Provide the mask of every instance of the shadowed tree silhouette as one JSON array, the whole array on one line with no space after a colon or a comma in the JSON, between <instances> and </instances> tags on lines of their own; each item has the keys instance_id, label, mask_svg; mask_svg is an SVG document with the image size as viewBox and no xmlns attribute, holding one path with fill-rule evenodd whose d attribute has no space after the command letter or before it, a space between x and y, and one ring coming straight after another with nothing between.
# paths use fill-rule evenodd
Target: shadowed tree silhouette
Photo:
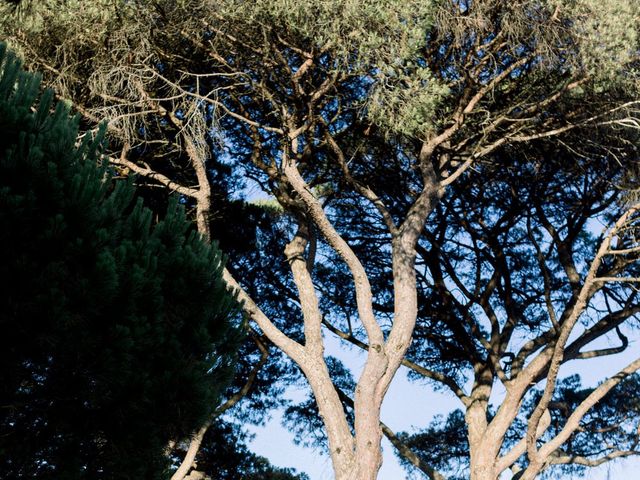
<instances>
[{"instance_id":1,"label":"shadowed tree silhouette","mask_svg":"<svg viewBox=\"0 0 640 480\"><path fill-rule=\"evenodd\" d=\"M216 246L204 241L188 222L178 201L170 202L164 219L153 223L151 211L134 202L132 182L114 182L106 166L100 167L101 136L85 135L78 144L78 118L70 118L67 106L52 103L53 92L40 93L38 75L23 72L19 63L0 43L0 249L3 253L0 277L7 281L1 292L0 339L0 469L2 478L71 479L98 479L163 478L168 472L168 459L165 453L168 443L186 437L208 417L233 373L237 346L240 339L235 302L220 279L224 261Z\"/></svg>"}]
</instances>

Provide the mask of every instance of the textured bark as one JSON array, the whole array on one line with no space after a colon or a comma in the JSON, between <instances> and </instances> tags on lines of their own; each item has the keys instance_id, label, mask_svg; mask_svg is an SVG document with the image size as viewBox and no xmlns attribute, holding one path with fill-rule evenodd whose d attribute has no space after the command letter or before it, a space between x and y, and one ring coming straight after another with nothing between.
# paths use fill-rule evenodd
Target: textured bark
<instances>
[{"instance_id":1,"label":"textured bark","mask_svg":"<svg viewBox=\"0 0 640 480\"><path fill-rule=\"evenodd\" d=\"M286 336L259 308L226 270L223 277L243 302L245 312L253 319L267 337L298 364L309 381L327 432L336 480L375 480L382 463L380 409L386 392L406 353L417 317L417 299L415 263L417 242L428 216L442 193L443 187L468 168L472 163L466 162L444 180L437 180L429 159L422 162L425 186L401 225L395 226L374 192L362 186L360 193L371 201L380 212L393 235L392 256L394 287L393 326L386 340L373 312L371 287L361 262L329 221L320 202L313 194L292 161L285 161L284 172L287 180L305 204L307 213L298 219L298 231L285 250L298 292L305 330L305 344L301 345ZM461 390L455 390L467 408L466 419L469 429L471 480L496 480L503 471L514 466L518 457L528 449L530 465L519 473L522 479L533 480L547 465L546 460L579 426L580 419L596 401L591 397L581 405L580 415L572 417L560 435L538 450L534 444L548 426L548 405L560 365L564 362L565 346L572 330L594 293L603 282L636 281L632 278L596 277L602 257L617 254L610 247L614 235L637 210L633 207L629 209L608 234L592 262L590 272L581 284L577 284L571 258L563 256L564 267L574 287L574 297L556 324L560 332L548 332L524 347L515 362L511 378L501 377L507 389L506 397L490 423L486 417L493 375L490 371L479 369L472 393L468 396ZM366 364L356 387L354 402L355 432L351 434L340 397L332 383L323 355L322 326L323 320L312 278L313 254L309 242L311 228L318 230L329 244L343 259L352 273L356 290L357 307L368 337ZM546 375L550 376L545 393L529 422L529 433L511 451L500 458L500 449L506 432L518 413L522 399L532 385ZM199 189L172 188L196 199L198 230L208 238L208 215L211 205L204 163L194 154L198 152L187 143L186 147L199 183ZM637 362L606 384L608 390L598 389L599 398L633 370L638 370ZM183 466L191 465L199 445L204 429L195 436ZM580 355L580 347L590 342L589 331L568 347L573 356ZM432 478L442 478L435 470L413 457L413 462ZM621 321L613 314L607 326L597 326L598 332L615 328ZM615 452L601 460L632 455L632 452ZM430 157L435 147L430 144L422 152ZM500 341L493 338L489 347L500 349ZM175 480L182 478L188 469L181 468ZM493 364L500 374L499 363L494 357ZM126 158L113 162L125 165ZM411 452L404 452L411 461Z\"/></svg>"},{"instance_id":2,"label":"textured bark","mask_svg":"<svg viewBox=\"0 0 640 480\"><path fill-rule=\"evenodd\" d=\"M321 330L322 318L316 293L304 254L309 238L309 226L301 219L297 234L287 246L285 250L285 255L290 265L298 292L305 329L305 354L303 362L299 364L310 384L318 406L320 414L326 427L330 452L336 473L336 478L340 478L339 472L351 472L354 463L353 450L353 439L343 411L342 403L337 392L334 387L323 355L324 349Z\"/></svg>"},{"instance_id":3,"label":"textured bark","mask_svg":"<svg viewBox=\"0 0 640 480\"><path fill-rule=\"evenodd\" d=\"M468 436L470 451L470 463L471 469L470 480L492 480L496 479L494 464L499 451L500 445L488 432L487 410L493 382L492 374L488 369L478 369L471 395L471 402L466 411L465 417L468 428Z\"/></svg>"}]
</instances>

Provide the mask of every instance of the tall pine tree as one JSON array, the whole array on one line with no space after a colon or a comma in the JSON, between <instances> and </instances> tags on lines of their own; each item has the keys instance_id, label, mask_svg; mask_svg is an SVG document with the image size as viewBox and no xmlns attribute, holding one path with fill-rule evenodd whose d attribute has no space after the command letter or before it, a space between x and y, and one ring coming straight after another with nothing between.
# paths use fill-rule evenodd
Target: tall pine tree
<instances>
[{"instance_id":1,"label":"tall pine tree","mask_svg":"<svg viewBox=\"0 0 640 480\"><path fill-rule=\"evenodd\" d=\"M151 212L135 201L132 183L114 182L106 167L99 167L101 140L87 136L78 144L78 121L61 102L53 107L53 92L40 93L38 76L23 72L19 62L0 43L0 253L0 275L5 285L0 295L0 478L75 479L157 479L165 477L169 467L165 452L168 442L186 437L206 420L231 374L238 337L234 302L220 278L224 259L216 247L205 243L190 225L177 201L173 201L164 219L154 223Z\"/></svg>"}]
</instances>

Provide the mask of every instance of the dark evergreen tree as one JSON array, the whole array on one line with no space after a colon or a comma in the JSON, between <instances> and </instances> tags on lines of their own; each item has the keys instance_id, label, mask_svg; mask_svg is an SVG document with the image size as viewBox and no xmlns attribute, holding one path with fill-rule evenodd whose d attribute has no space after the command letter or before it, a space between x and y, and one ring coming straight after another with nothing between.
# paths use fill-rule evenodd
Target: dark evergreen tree
<instances>
[{"instance_id":1,"label":"dark evergreen tree","mask_svg":"<svg viewBox=\"0 0 640 480\"><path fill-rule=\"evenodd\" d=\"M423 460L400 440L393 445L432 478L439 478L439 469L480 480L494 480L508 469L527 468L527 480L558 461L583 462L573 438L561 437L539 450L535 437L546 409L558 420L553 393L561 363L624 352L629 342L604 350L592 350L594 339L613 340L615 326L632 327L639 311L636 290L624 278L637 282L637 237L616 236L624 252L610 252L588 228L598 222L608 226L623 213L637 224L637 213L615 203L619 174L612 170L638 160L631 128L638 125L638 9L622 1L471 1L361 2L267 1L95 2L90 6L41 0L14 11L5 5L0 29L23 49L30 63L46 67L50 82L81 111L89 124L106 117L120 143L110 156L114 167L144 175L155 193L159 183L188 198L203 233L216 213L214 170L223 159L274 198L270 203L279 213L256 227L245 224L249 211L240 205L230 238L239 256L230 270L245 299L245 312L266 351L269 339L301 367L313 387L328 437L337 478L375 478L380 464L378 411L396 368L403 362L419 377L451 391L465 409L419 432L429 441L441 431L468 425L466 437L448 436L457 448L445 445L437 459L429 449ZM351 411L338 373L323 355L321 327L368 351ZM240 369L248 380L264 361L258 342ZM639 452L619 450L603 452L599 436L588 464ZM527 394L546 377L545 391L533 409L523 412ZM204 146L215 135L226 151L212 163ZM502 384L510 394L500 407L490 404L492 388ZM610 388L631 370L624 370L587 396ZM290 407L294 422L310 411L307 405ZM564 424L571 435L586 427L575 422ZM508 437L512 425L520 425L518 438ZM247 242L246 232L255 233L255 248ZM520 413L528 415L526 439ZM264 387L254 398L262 400L270 390ZM589 175L577 168L586 161ZM517 458L526 446L526 461Z\"/></svg>"},{"instance_id":2,"label":"dark evergreen tree","mask_svg":"<svg viewBox=\"0 0 640 480\"><path fill-rule=\"evenodd\" d=\"M101 139L87 135L78 143L78 118L71 118L65 104L52 105L53 92L40 93L38 76L22 72L20 64L0 43L0 252L0 275L6 285L0 292L0 478L75 479L160 479L169 471L165 450L170 441L181 439L200 427L215 406L232 373L238 337L234 301L221 280L223 257L216 247L204 242L186 219L181 206L173 200L163 220L154 222L152 213L134 200L132 182L114 182L105 166L99 168Z\"/></svg>"}]
</instances>

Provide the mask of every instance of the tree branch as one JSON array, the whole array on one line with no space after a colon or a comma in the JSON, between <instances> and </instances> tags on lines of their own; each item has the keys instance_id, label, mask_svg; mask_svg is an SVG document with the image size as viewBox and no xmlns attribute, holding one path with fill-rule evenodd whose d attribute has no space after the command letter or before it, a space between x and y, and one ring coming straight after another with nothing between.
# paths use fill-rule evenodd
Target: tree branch
<instances>
[{"instance_id":1,"label":"tree branch","mask_svg":"<svg viewBox=\"0 0 640 480\"><path fill-rule=\"evenodd\" d=\"M450 389L461 401L465 405L469 404L470 399L464 391L456 382L453 378L421 366L405 358L404 357L401 364L426 378L429 378L442 384ZM333 333L339 337L360 348L365 351L369 351L369 345L359 340L351 334L343 331L333 325L326 320L323 320L323 325Z\"/></svg>"}]
</instances>

